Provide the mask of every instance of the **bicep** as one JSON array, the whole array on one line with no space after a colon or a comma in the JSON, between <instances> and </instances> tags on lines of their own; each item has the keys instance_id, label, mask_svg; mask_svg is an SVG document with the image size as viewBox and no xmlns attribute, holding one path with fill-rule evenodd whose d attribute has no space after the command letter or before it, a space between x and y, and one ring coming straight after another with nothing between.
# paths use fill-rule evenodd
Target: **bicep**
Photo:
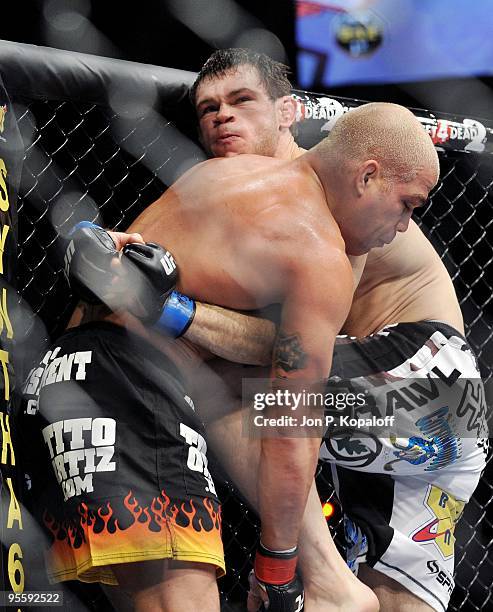
<instances>
[{"instance_id":1,"label":"bicep","mask_svg":"<svg viewBox=\"0 0 493 612\"><path fill-rule=\"evenodd\" d=\"M324 379L329 376L335 339L344 322L350 308L353 291L353 278L350 264L345 254L337 254L318 258L310 257L306 265L302 262L291 271L288 287L283 304L281 322L273 356L273 378L302 378L316 380Z\"/></svg>"}]
</instances>

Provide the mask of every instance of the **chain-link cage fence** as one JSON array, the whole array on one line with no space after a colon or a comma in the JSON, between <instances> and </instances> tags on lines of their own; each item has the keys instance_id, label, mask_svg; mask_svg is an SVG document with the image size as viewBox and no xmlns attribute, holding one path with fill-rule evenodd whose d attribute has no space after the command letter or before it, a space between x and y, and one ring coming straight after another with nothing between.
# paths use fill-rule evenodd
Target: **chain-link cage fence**
<instances>
[{"instance_id":1,"label":"chain-link cage fence","mask_svg":"<svg viewBox=\"0 0 493 612\"><path fill-rule=\"evenodd\" d=\"M22 299L28 306L24 337L19 339L23 353L34 358L32 347L61 332L75 304L62 269L61 238L79 219L91 219L111 228L125 229L144 208L156 199L190 162L196 151L178 136L172 124L150 112L131 117L120 115L112 106L79 101L41 98L31 99L25 96L15 98L14 109L26 148L18 205L19 219L18 288ZM493 155L448 150L440 154L441 176L427 206L419 214L419 222L443 259L453 279L464 314L468 339L480 360L485 381L492 378L493 336L492 298L493 244ZM488 546L493 537L493 505L492 468L490 462L457 530L456 584L450 610L486 609L490 601L490 579L493 569ZM258 538L258 521L256 515L237 495L231 485L223 483L218 491L223 503L223 535L228 573L220 582L223 611L243 610L247 591L247 579ZM321 500L331 500L335 511L327 522L336 533L340 524L341 510L334 496L327 470L322 465L318 480ZM188 154L182 154L182 143Z\"/></svg>"}]
</instances>

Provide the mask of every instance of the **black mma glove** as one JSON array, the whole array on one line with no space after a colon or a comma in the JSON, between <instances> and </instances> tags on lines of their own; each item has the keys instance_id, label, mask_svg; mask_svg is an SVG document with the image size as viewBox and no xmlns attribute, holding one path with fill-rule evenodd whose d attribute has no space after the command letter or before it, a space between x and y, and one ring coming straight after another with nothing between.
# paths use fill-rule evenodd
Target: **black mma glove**
<instances>
[{"instance_id":1,"label":"black mma glove","mask_svg":"<svg viewBox=\"0 0 493 612\"><path fill-rule=\"evenodd\" d=\"M298 553L297 547L289 551L270 551L260 543L255 558L254 569L255 577L260 587L266 594L268 598L268 604L264 602L264 608L272 612L302 612L304 608L304 591L302 581L296 574L296 568Z\"/></svg>"},{"instance_id":2,"label":"black mma glove","mask_svg":"<svg viewBox=\"0 0 493 612\"><path fill-rule=\"evenodd\" d=\"M135 243L127 244L123 249L123 254L121 262L130 280L135 281L131 283L130 290L135 291L135 296L138 303L131 311L146 324L153 324L161 317L163 309L178 280L178 271L173 256L167 250L155 243L150 242L145 244Z\"/></svg>"},{"instance_id":3,"label":"black mma glove","mask_svg":"<svg viewBox=\"0 0 493 612\"><path fill-rule=\"evenodd\" d=\"M154 243L130 243L124 247L121 258L111 237L105 230L93 223L82 221L75 226L68 237L70 241L65 251L65 272L72 288L84 301L93 304L105 303L113 310L118 309L121 304L129 304L126 308L146 324L152 324L158 321L158 328L177 338L187 329L193 318L195 310L195 302L173 290L179 276L173 256L165 249ZM113 265L114 260L119 260L120 267Z\"/></svg>"},{"instance_id":4,"label":"black mma glove","mask_svg":"<svg viewBox=\"0 0 493 612\"><path fill-rule=\"evenodd\" d=\"M119 258L115 244L109 234L103 229L94 223L83 221L75 226L68 235L68 244L65 249L64 262L64 271L72 290L84 301L90 304L100 304L111 282L112 268L112 261Z\"/></svg>"}]
</instances>

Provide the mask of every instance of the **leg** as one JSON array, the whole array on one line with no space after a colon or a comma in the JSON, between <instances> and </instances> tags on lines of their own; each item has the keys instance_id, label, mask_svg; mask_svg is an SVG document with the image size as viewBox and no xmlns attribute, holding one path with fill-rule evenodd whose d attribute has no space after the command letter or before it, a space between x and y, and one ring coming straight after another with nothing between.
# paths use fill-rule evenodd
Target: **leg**
<instances>
[{"instance_id":1,"label":"leg","mask_svg":"<svg viewBox=\"0 0 493 612\"><path fill-rule=\"evenodd\" d=\"M340 500L353 525L349 555L360 559L358 577L376 593L382 610L389 612L403 612L435 610L441 612L447 609L454 584L454 533L456 522L464 504L451 494L428 482L412 476L392 476L360 472L339 467L337 467ZM444 476L434 475L435 479L451 477L445 471ZM367 563L363 561L365 554Z\"/></svg>"},{"instance_id":2,"label":"leg","mask_svg":"<svg viewBox=\"0 0 493 612\"><path fill-rule=\"evenodd\" d=\"M321 509L320 501L314 484L313 484L305 511L300 536L300 547L299 566L302 573L306 591L305 606L306 612L371 612L378 609L378 602L374 594L353 575L339 554L333 542ZM227 373L221 370L221 381L216 381L215 392L211 393L211 384L202 387L208 389L208 397L196 403L201 409L201 416L206 423L207 441L217 457L241 492L255 508L257 503L257 475L260 452L260 440L247 437L243 431L243 423L248 421L249 408L240 409L231 391L235 384L228 387L225 383Z\"/></svg>"},{"instance_id":3,"label":"leg","mask_svg":"<svg viewBox=\"0 0 493 612\"><path fill-rule=\"evenodd\" d=\"M303 519L299 542L299 566L302 572L306 595L305 612L314 612L330 610L353 612L376 612L379 608L377 598L372 591L359 580L349 569L337 550L332 538L321 510L320 501L314 481L308 500Z\"/></svg>"},{"instance_id":4,"label":"leg","mask_svg":"<svg viewBox=\"0 0 493 612\"><path fill-rule=\"evenodd\" d=\"M305 612L328 612L332 610L340 612L372 612L378 610L378 602L375 594L354 576L336 549L321 510L321 505L314 482L305 509L299 541L299 563L305 587ZM227 466L229 474L244 496L256 507L256 476L260 451L258 440L250 440L241 435L243 412L239 411L207 425L207 435L208 441L219 456L222 464Z\"/></svg>"},{"instance_id":5,"label":"leg","mask_svg":"<svg viewBox=\"0 0 493 612\"><path fill-rule=\"evenodd\" d=\"M120 564L112 566L113 571L119 582L129 594L133 601L135 612L173 612L184 609L199 609L205 612L219 612L219 597L216 580L216 570L215 566L208 564L167 560L158 560L139 563Z\"/></svg>"},{"instance_id":6,"label":"leg","mask_svg":"<svg viewBox=\"0 0 493 612\"><path fill-rule=\"evenodd\" d=\"M403 585L378 571L374 570L365 563L360 565L358 576L362 581L372 589L378 598L381 612L430 612L435 609L405 588Z\"/></svg>"}]
</instances>

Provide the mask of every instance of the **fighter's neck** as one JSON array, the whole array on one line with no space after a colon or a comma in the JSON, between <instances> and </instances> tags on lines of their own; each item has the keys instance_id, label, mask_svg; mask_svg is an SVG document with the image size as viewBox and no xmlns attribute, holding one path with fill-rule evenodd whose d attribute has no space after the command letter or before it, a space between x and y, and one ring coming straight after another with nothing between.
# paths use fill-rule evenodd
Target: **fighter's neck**
<instances>
[{"instance_id":1,"label":"fighter's neck","mask_svg":"<svg viewBox=\"0 0 493 612\"><path fill-rule=\"evenodd\" d=\"M324 193L327 206L336 219L344 210L347 205L348 194L346 185L342 175L340 166L338 166L336 161L332 161L325 159L313 149L309 149L299 160L304 161L310 166L318 181Z\"/></svg>"},{"instance_id":2,"label":"fighter's neck","mask_svg":"<svg viewBox=\"0 0 493 612\"><path fill-rule=\"evenodd\" d=\"M295 141L291 133L289 132L281 136L275 152L273 156L278 159L293 160L299 157L305 153L306 149L301 148Z\"/></svg>"}]
</instances>

